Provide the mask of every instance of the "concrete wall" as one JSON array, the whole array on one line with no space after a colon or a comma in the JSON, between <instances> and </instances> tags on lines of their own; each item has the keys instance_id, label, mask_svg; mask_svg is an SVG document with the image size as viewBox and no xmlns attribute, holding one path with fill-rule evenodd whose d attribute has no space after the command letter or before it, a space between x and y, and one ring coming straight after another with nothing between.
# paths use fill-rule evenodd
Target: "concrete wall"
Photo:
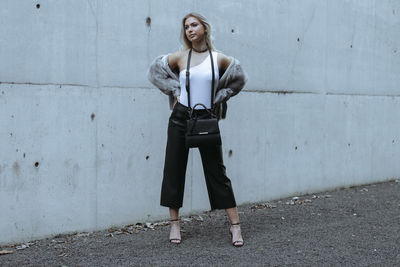
<instances>
[{"instance_id":1,"label":"concrete wall","mask_svg":"<svg viewBox=\"0 0 400 267\"><path fill-rule=\"evenodd\" d=\"M353 0L187 1L99 0L77 1L57 0L27 1L3 0L0 12L0 196L0 243L16 242L76 231L87 231L131 223L141 220L167 217L168 209L159 206L159 199L169 111L167 98L147 81L146 72L151 61L155 56L177 50L181 19L188 11L197 11L205 14L213 24L216 47L241 61L250 78L244 91L229 101L228 118L221 122L225 163L239 204L252 201L260 201L340 187L385 180L400 176L400 165L394 160L400 158L400 99L399 95L400 69L400 2L388 0ZM210 209L198 151L191 150L188 166L183 213Z\"/></svg>"}]
</instances>

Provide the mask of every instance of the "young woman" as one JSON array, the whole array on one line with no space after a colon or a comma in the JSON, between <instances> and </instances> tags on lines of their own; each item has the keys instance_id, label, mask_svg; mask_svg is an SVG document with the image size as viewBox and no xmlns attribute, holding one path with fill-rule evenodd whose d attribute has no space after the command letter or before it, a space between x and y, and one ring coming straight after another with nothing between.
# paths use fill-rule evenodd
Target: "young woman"
<instances>
[{"instance_id":1,"label":"young woman","mask_svg":"<svg viewBox=\"0 0 400 267\"><path fill-rule=\"evenodd\" d=\"M185 147L185 122L189 118L188 111L195 103L202 103L211 110L212 65L214 69L215 87L214 108L212 112L220 119L225 117L227 108L226 101L232 96L237 94L245 85L247 78L238 61L215 50L211 41L211 28L205 17L196 13L190 13L183 18L181 36L186 49L181 51L157 57L150 66L148 77L153 84L170 97L170 107L173 111L169 119L168 130L168 135L160 204L169 208L171 220L170 242L179 244L181 240L179 221L179 208L182 207L186 169L189 149ZM231 224L230 230L233 245L238 247L244 244L241 232L237 207L230 180L226 175L222 154L222 146L215 146L199 147L204 171L211 209L225 209ZM190 107L188 107L188 95L186 89L186 68L189 54L191 55L190 64ZM206 112L203 107L197 106L194 111L198 113Z\"/></svg>"}]
</instances>

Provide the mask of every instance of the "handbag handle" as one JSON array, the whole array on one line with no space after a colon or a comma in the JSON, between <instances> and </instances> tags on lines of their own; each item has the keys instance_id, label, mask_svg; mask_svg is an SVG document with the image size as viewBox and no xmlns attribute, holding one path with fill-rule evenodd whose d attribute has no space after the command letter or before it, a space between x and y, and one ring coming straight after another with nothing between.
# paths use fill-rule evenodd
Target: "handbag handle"
<instances>
[{"instance_id":1,"label":"handbag handle","mask_svg":"<svg viewBox=\"0 0 400 267\"><path fill-rule=\"evenodd\" d=\"M207 108L204 104L200 103L198 103L194 105L192 109L191 109L189 113L191 119L196 106L203 106L206 111L212 116L210 117L215 117L215 115L208 109Z\"/></svg>"},{"instance_id":2,"label":"handbag handle","mask_svg":"<svg viewBox=\"0 0 400 267\"><path fill-rule=\"evenodd\" d=\"M186 72L186 89L188 97L188 103L189 109L191 109L190 96L190 65L192 50L192 48L191 48L188 55L187 65ZM206 44L209 52L211 61L212 77L211 96L211 104L210 106L212 111L214 108L214 104L215 76L214 64L213 57L212 53L208 46L208 44ZM203 107L207 110L206 106L202 104ZM196 107L197 104L192 108ZM197 103L199 104L201 104L202 103Z\"/></svg>"}]
</instances>

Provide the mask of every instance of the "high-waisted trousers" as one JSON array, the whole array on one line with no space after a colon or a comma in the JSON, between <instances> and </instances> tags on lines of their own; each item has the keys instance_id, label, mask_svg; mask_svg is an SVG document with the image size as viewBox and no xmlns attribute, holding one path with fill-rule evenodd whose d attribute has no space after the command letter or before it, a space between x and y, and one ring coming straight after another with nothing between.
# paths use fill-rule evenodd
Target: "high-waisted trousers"
<instances>
[{"instance_id":1,"label":"high-waisted trousers","mask_svg":"<svg viewBox=\"0 0 400 267\"><path fill-rule=\"evenodd\" d=\"M185 145L185 135L186 121L189 117L188 108L181 103L177 102L174 107L169 119L168 128L168 138L166 148L165 160L161 193L160 205L176 209L182 208L183 202L186 170L189 150ZM230 179L226 175L226 170L223 162L222 149L222 145L217 146L199 147L207 187L211 210L220 209L224 209L236 207L235 199ZM202 110L195 110L195 112L201 113L208 111Z\"/></svg>"}]
</instances>

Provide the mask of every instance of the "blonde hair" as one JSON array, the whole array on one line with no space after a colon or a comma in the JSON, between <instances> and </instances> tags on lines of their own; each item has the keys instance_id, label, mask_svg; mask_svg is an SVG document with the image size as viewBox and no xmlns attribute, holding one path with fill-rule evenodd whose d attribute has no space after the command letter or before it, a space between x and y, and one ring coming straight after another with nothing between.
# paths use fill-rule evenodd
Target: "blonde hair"
<instances>
[{"instance_id":1,"label":"blonde hair","mask_svg":"<svg viewBox=\"0 0 400 267\"><path fill-rule=\"evenodd\" d=\"M203 26L205 29L205 40L210 50L215 50L215 49L212 42L211 31L211 25L207 20L207 18L200 14L198 13L192 12L188 14L182 19L181 40L183 42L184 48L188 49L192 48L192 43L188 40L186 35L185 32L185 22L189 17L193 17L199 20L199 21Z\"/></svg>"}]
</instances>

